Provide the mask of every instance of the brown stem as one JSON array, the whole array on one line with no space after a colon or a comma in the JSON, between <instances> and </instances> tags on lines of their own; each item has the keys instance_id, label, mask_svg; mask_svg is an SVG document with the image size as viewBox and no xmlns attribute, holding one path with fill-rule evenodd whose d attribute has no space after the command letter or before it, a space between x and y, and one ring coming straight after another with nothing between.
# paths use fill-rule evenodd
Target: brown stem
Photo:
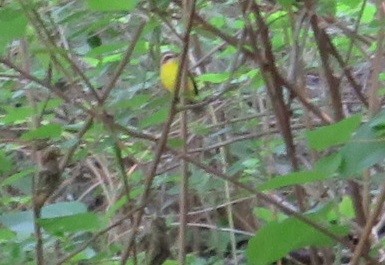
<instances>
[{"instance_id":1,"label":"brown stem","mask_svg":"<svg viewBox=\"0 0 385 265\"><path fill-rule=\"evenodd\" d=\"M265 82L271 102L272 102L274 111L280 131L285 142L287 155L290 159L293 170L295 171L299 170L299 166L297 158L290 122L290 112L284 100L283 91L283 85L276 66L276 62L269 36L268 28L261 15L258 5L254 2L248 2L256 18L261 39L261 43L265 46L261 49L259 49L256 42L257 37L250 25L248 25L248 28L252 45L254 49L254 54L256 55L254 58L255 62L261 64L261 72ZM295 186L295 193L301 210L305 210L304 200L305 194L303 188L299 186ZM245 17L247 21L247 15Z\"/></svg>"},{"instance_id":2,"label":"brown stem","mask_svg":"<svg viewBox=\"0 0 385 265\"><path fill-rule=\"evenodd\" d=\"M169 116L163 128L161 136L159 140L155 151L154 160L149 171L149 173L145 180L144 187L145 187L139 203L140 206L145 205L146 201L150 194L150 190L154 179L156 175L156 171L161 158L161 156L165 149L171 124L177 112L177 107L178 97L181 85L181 77L182 71L179 71L176 82L176 86L171 104ZM128 239L127 245L122 255L121 260L121 264L124 265L128 260L130 251L133 245L140 222L143 214L143 210L142 209L137 212L135 217L132 229ZM185 34L183 40L183 45L184 44L181 56L181 65L183 65L187 57L188 45L191 31L192 27L194 8L192 8L190 15L189 13L188 23Z\"/></svg>"},{"instance_id":3,"label":"brown stem","mask_svg":"<svg viewBox=\"0 0 385 265\"><path fill-rule=\"evenodd\" d=\"M339 80L335 77L329 61L330 57L330 50L331 50L325 30L318 26L318 18L316 14L312 14L310 18L310 22L315 36L316 42L321 59L325 77L327 81L330 94L331 101L334 113L334 117L335 121L339 121L343 119L344 115L343 110L340 90L340 84Z\"/></svg>"}]
</instances>

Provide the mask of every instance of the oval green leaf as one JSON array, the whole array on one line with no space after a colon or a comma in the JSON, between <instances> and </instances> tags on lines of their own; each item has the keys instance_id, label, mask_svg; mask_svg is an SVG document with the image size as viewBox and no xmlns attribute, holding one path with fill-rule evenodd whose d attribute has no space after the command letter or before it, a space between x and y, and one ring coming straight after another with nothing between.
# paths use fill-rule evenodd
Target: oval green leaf
<instances>
[{"instance_id":1,"label":"oval green leaf","mask_svg":"<svg viewBox=\"0 0 385 265\"><path fill-rule=\"evenodd\" d=\"M91 9L95 11L132 11L137 5L139 1L140 0L128 0L124 1L120 0L107 0L109 1L101 0L88 0L88 4Z\"/></svg>"}]
</instances>

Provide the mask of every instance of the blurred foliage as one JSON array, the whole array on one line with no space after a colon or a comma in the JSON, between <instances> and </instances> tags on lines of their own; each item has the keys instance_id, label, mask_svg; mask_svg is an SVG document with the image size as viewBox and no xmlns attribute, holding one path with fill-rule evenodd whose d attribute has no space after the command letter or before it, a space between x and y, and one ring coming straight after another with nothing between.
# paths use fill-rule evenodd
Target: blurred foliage
<instances>
[{"instance_id":1,"label":"blurred foliage","mask_svg":"<svg viewBox=\"0 0 385 265\"><path fill-rule=\"evenodd\" d=\"M0 8L0 264L36 264L35 250L36 246L35 225L43 228L44 257L48 264L56 264L65 257L70 257L66 264L119 264L133 217L125 215L138 206L163 126L170 114L171 97L159 84L159 61L165 51L181 52L183 45L181 38L185 34L184 14L177 1L63 0L8 1L2 0ZM256 23L256 16L243 14L241 4L234 0L202 1L196 2L196 12L209 24L193 23L189 53L189 65L196 76L200 92L198 101L205 102L204 114L189 115L189 155L214 171L223 172L240 183L280 198L299 211L292 187L303 184L307 192L305 200L306 209L303 215L341 237L354 233L355 214L352 199L343 192L346 179L361 179L362 172L376 165L383 166L385 148L384 143L385 111L368 120L368 111L358 102L346 119L329 125L315 124L321 128L307 129L307 110L295 100L292 104L291 122L298 153L307 163L301 163L299 171L293 172L277 120L274 116L261 69L239 51L252 49L250 42L237 46L226 41L225 35L240 40L248 23ZM204 168L190 165L189 199L190 211L204 212L188 220L201 227L189 227L187 264L223 264L233 259L240 264L270 264L300 249L314 247L328 248L341 254L342 245L316 229L272 207L254 199L254 194L219 178ZM322 66L314 36L308 25L308 18L302 19L305 1L284 0L270 1L257 1L268 28L276 65L285 78L290 78L293 62L294 47L302 47L299 56L304 64L303 76L295 76L294 81L305 79L311 102L331 113L324 87ZM376 18L377 7L370 1L320 1L315 1L314 11L349 69L354 69L357 75L370 75L367 59L376 51L378 43L373 39L383 26ZM153 238L154 234L147 223L160 214L166 218L171 250L164 264L177 264L178 243L176 233L181 179L180 158L165 149L152 186L153 194L148 198L141 234L137 237L138 256L128 260L128 264L140 264L146 260L146 243L140 238ZM63 169L61 185L43 208L40 218L34 217L33 202L35 178L43 168L40 159L42 150L52 145L59 147L62 161L68 160ZM180 151L184 143L179 134L179 122L173 122L167 148ZM101 100L120 64L132 47L132 54L105 101ZM343 73L334 59L331 64L339 75ZM378 193L378 186L369 184L372 196ZM238 214L226 213L228 204ZM345 83L343 93L353 95ZM381 183L381 176L376 175L372 181ZM285 92L285 97L289 103L291 95ZM135 40L135 32L143 26ZM246 202L246 209L238 202ZM109 117L116 126L110 126ZM359 29L354 28L359 19Z\"/></svg>"}]
</instances>

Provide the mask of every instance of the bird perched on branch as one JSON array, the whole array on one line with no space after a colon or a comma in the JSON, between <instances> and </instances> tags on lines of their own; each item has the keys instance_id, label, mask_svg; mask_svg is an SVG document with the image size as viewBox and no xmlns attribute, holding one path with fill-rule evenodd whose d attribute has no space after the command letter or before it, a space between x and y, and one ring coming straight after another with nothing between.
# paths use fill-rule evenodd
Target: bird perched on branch
<instances>
[{"instance_id":1,"label":"bird perched on branch","mask_svg":"<svg viewBox=\"0 0 385 265\"><path fill-rule=\"evenodd\" d=\"M173 53L168 52L164 54L160 64L160 76L161 82L164 88L173 94L176 89L178 75L180 67L180 59L178 55ZM180 94L183 90L185 93L185 97L188 103L193 103L195 98L198 94L198 90L195 82L191 73L187 72L187 87L183 88L181 85L180 90Z\"/></svg>"}]
</instances>

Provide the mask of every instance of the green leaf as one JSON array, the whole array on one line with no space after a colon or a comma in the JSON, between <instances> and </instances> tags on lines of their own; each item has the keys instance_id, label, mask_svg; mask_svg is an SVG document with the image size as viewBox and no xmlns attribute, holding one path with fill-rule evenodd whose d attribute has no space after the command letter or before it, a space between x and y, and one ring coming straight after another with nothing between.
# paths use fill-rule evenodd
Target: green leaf
<instances>
[{"instance_id":1,"label":"green leaf","mask_svg":"<svg viewBox=\"0 0 385 265\"><path fill-rule=\"evenodd\" d=\"M0 215L0 224L2 224L10 230L18 234L18 237L25 238L29 236L34 233L33 215L31 210L26 211L14 212L7 213ZM43 207L42 212L42 218L60 218L64 216L71 216L80 214L84 213L88 210L85 205L79 202L62 202L53 204ZM78 223L81 219L77 219Z\"/></svg>"},{"instance_id":2,"label":"green leaf","mask_svg":"<svg viewBox=\"0 0 385 265\"><path fill-rule=\"evenodd\" d=\"M55 110L63 104L63 100L59 98L54 98L47 101L42 102L38 104L38 108L39 112L41 112L49 110Z\"/></svg>"},{"instance_id":3,"label":"green leaf","mask_svg":"<svg viewBox=\"0 0 385 265\"><path fill-rule=\"evenodd\" d=\"M99 254L103 258L100 260L96 260L96 262L95 263L91 262L93 261L92 258L97 257L97 253L98 254L93 247L91 246L89 246L82 251L77 254L72 258L71 257L71 262L72 264L76 264L83 263L86 259L88 264L99 264L105 262L106 257L102 255ZM107 262L108 265L119 265L115 262L109 261L111 262Z\"/></svg>"},{"instance_id":4,"label":"green leaf","mask_svg":"<svg viewBox=\"0 0 385 265\"><path fill-rule=\"evenodd\" d=\"M126 1L118 0L107 0L109 1L101 0L87 0L88 4L91 9L95 11L132 11L137 5L139 1L140 0L124 0Z\"/></svg>"},{"instance_id":5,"label":"green leaf","mask_svg":"<svg viewBox=\"0 0 385 265\"><path fill-rule=\"evenodd\" d=\"M356 6L362 2L361 0L341 0L337 3L340 5L341 4L348 6L349 8L353 8L358 7Z\"/></svg>"},{"instance_id":6,"label":"green leaf","mask_svg":"<svg viewBox=\"0 0 385 265\"><path fill-rule=\"evenodd\" d=\"M288 23L290 23L290 19L289 15L287 11L277 11L273 13L267 18L267 22L272 26L275 28L282 28L287 27ZM277 32L281 33L280 31ZM274 35L273 38L275 37Z\"/></svg>"},{"instance_id":7,"label":"green leaf","mask_svg":"<svg viewBox=\"0 0 385 265\"><path fill-rule=\"evenodd\" d=\"M38 221L41 226L47 231L53 234L59 235L65 233L71 233L89 231L94 231L99 229L102 227L102 223L97 215L92 213L82 213L78 214L60 217L48 218L43 218Z\"/></svg>"},{"instance_id":8,"label":"green leaf","mask_svg":"<svg viewBox=\"0 0 385 265\"><path fill-rule=\"evenodd\" d=\"M272 222L261 228L254 237L250 240L246 251L249 263L255 265L266 265L282 258L292 251L305 247L310 246L320 247L333 246L334 241L314 228L294 218L288 218L281 222ZM346 227L334 225L329 225L327 228L333 232L340 235L345 235L349 232Z\"/></svg>"},{"instance_id":9,"label":"green leaf","mask_svg":"<svg viewBox=\"0 0 385 265\"><path fill-rule=\"evenodd\" d=\"M227 22L226 23L227 16L226 18L223 16L216 16L214 17L213 17L209 20L210 24L211 24L216 27L219 28L223 27Z\"/></svg>"},{"instance_id":10,"label":"green leaf","mask_svg":"<svg viewBox=\"0 0 385 265\"><path fill-rule=\"evenodd\" d=\"M325 172L319 171L301 171L299 172L295 172L287 175L275 177L268 181L258 187L259 190L269 190L276 189L288 186L302 184L311 182L320 181L325 179L330 175Z\"/></svg>"},{"instance_id":11,"label":"green leaf","mask_svg":"<svg viewBox=\"0 0 385 265\"><path fill-rule=\"evenodd\" d=\"M341 150L342 160L341 169L341 174L345 177L349 177L357 173L359 173L363 170L381 161L385 158L385 141L384 137L385 133L385 111L382 111L373 119L359 128L351 141L344 146Z\"/></svg>"},{"instance_id":12,"label":"green leaf","mask_svg":"<svg viewBox=\"0 0 385 265\"><path fill-rule=\"evenodd\" d=\"M101 56L105 54L109 54L118 52L122 50L123 50L123 48L127 47L127 43L125 42L115 42L117 43L108 44L99 46L95 48L94 48L87 53L86 56L90 57L94 57Z\"/></svg>"},{"instance_id":13,"label":"green leaf","mask_svg":"<svg viewBox=\"0 0 385 265\"><path fill-rule=\"evenodd\" d=\"M156 0L158 1L153 1L150 3L154 3L161 12L162 10L162 12L166 10L166 8L170 5L171 1L172 0Z\"/></svg>"},{"instance_id":14,"label":"green leaf","mask_svg":"<svg viewBox=\"0 0 385 265\"><path fill-rule=\"evenodd\" d=\"M162 264L165 265L177 265L180 263L178 261L174 260L167 260Z\"/></svg>"},{"instance_id":15,"label":"green leaf","mask_svg":"<svg viewBox=\"0 0 385 265\"><path fill-rule=\"evenodd\" d=\"M57 217L68 216L87 212L87 206L80 202L75 201L71 202L60 202L48 205L42 208L42 217L47 218L53 218Z\"/></svg>"},{"instance_id":16,"label":"green leaf","mask_svg":"<svg viewBox=\"0 0 385 265\"><path fill-rule=\"evenodd\" d=\"M36 129L28 131L21 136L21 139L26 141L30 140L39 139L44 139L48 138L51 139L56 138L60 136L63 130L61 125L59 124L47 124L49 125L44 125Z\"/></svg>"},{"instance_id":17,"label":"green leaf","mask_svg":"<svg viewBox=\"0 0 385 265\"><path fill-rule=\"evenodd\" d=\"M340 153L337 153L324 157L317 161L316 165L315 166L315 170L320 172L324 172L325 174L334 175L338 170L342 162L342 157Z\"/></svg>"},{"instance_id":18,"label":"green leaf","mask_svg":"<svg viewBox=\"0 0 385 265\"><path fill-rule=\"evenodd\" d=\"M278 0L277 2L282 6L286 8L290 8L292 5L296 3L296 1L294 0Z\"/></svg>"},{"instance_id":19,"label":"green leaf","mask_svg":"<svg viewBox=\"0 0 385 265\"><path fill-rule=\"evenodd\" d=\"M181 138L170 138L172 139L168 139L168 145L172 148L178 149L182 147L184 142Z\"/></svg>"},{"instance_id":20,"label":"green leaf","mask_svg":"<svg viewBox=\"0 0 385 265\"><path fill-rule=\"evenodd\" d=\"M10 171L13 167L12 161L8 155L7 157L7 155L4 151L0 150L0 173L4 174L5 173Z\"/></svg>"},{"instance_id":21,"label":"green leaf","mask_svg":"<svg viewBox=\"0 0 385 265\"><path fill-rule=\"evenodd\" d=\"M266 222L277 221L282 221L286 219L287 217L287 216L281 213L274 210L260 207L257 207L253 209L253 211L254 215L259 219L257 220L262 220Z\"/></svg>"},{"instance_id":22,"label":"green leaf","mask_svg":"<svg viewBox=\"0 0 385 265\"><path fill-rule=\"evenodd\" d=\"M110 218L115 214L118 210L127 205L128 201L128 200L127 196L123 196L119 199L113 204L108 208L108 212L106 214L107 217Z\"/></svg>"},{"instance_id":23,"label":"green leaf","mask_svg":"<svg viewBox=\"0 0 385 265\"><path fill-rule=\"evenodd\" d=\"M0 229L0 243L5 243L9 241L10 240L11 240L16 237L16 234L10 230L6 229Z\"/></svg>"},{"instance_id":24,"label":"green leaf","mask_svg":"<svg viewBox=\"0 0 385 265\"><path fill-rule=\"evenodd\" d=\"M12 175L3 180L0 184L0 187L9 186L7 185L12 185L35 172L35 169L26 169L18 173Z\"/></svg>"},{"instance_id":25,"label":"green leaf","mask_svg":"<svg viewBox=\"0 0 385 265\"><path fill-rule=\"evenodd\" d=\"M334 210L330 211L327 215L327 220L332 221L341 220L341 217L349 219L349 220L355 217L355 211L354 206L352 200L349 196L344 196L343 195L342 200Z\"/></svg>"},{"instance_id":26,"label":"green leaf","mask_svg":"<svg viewBox=\"0 0 385 265\"><path fill-rule=\"evenodd\" d=\"M118 110L125 109L138 109L140 108L150 100L150 95L140 94L139 95L135 95L134 97L127 99L120 99L115 103L113 104L113 108Z\"/></svg>"},{"instance_id":27,"label":"green leaf","mask_svg":"<svg viewBox=\"0 0 385 265\"><path fill-rule=\"evenodd\" d=\"M146 118L141 121L140 126L143 128L149 127L151 126L160 124L165 122L167 118L169 113L169 109L167 108L162 108L149 117Z\"/></svg>"},{"instance_id":28,"label":"green leaf","mask_svg":"<svg viewBox=\"0 0 385 265\"><path fill-rule=\"evenodd\" d=\"M4 124L8 124L24 122L33 114L33 111L31 107L25 107L15 108L11 107L13 108L7 108L7 113L3 119L2 122L6 123Z\"/></svg>"},{"instance_id":29,"label":"green leaf","mask_svg":"<svg viewBox=\"0 0 385 265\"><path fill-rule=\"evenodd\" d=\"M33 218L32 211L22 211L20 212L10 212L0 215L0 224L17 234L19 238L26 238L35 232L34 231Z\"/></svg>"},{"instance_id":30,"label":"green leaf","mask_svg":"<svg viewBox=\"0 0 385 265\"><path fill-rule=\"evenodd\" d=\"M197 81L212 83L216 84L220 84L227 81L229 78L230 74L226 72L222 73L209 73L201 75L195 79L199 80Z\"/></svg>"},{"instance_id":31,"label":"green leaf","mask_svg":"<svg viewBox=\"0 0 385 265\"><path fill-rule=\"evenodd\" d=\"M2 54L7 44L16 39L23 37L26 29L27 23L27 19L22 11L9 8L1 8L0 11L0 54Z\"/></svg>"},{"instance_id":32,"label":"green leaf","mask_svg":"<svg viewBox=\"0 0 385 265\"><path fill-rule=\"evenodd\" d=\"M353 203L351 197L345 196L344 196L338 206L338 209L340 213L349 218L354 218L355 216L355 211Z\"/></svg>"},{"instance_id":33,"label":"green leaf","mask_svg":"<svg viewBox=\"0 0 385 265\"><path fill-rule=\"evenodd\" d=\"M317 1L317 10L319 14L319 15L329 17L335 17L337 9L337 1L333 0L324 0L320 1Z\"/></svg>"},{"instance_id":34,"label":"green leaf","mask_svg":"<svg viewBox=\"0 0 385 265\"><path fill-rule=\"evenodd\" d=\"M366 5L364 11L362 15L362 20L361 18L362 23L370 23L374 21L376 21L376 16L377 10L376 5L372 4L374 5L368 4L370 5Z\"/></svg>"},{"instance_id":35,"label":"green leaf","mask_svg":"<svg viewBox=\"0 0 385 265\"><path fill-rule=\"evenodd\" d=\"M258 187L258 189L263 190L268 190L277 189L288 186L305 184L306 183L311 183L316 181L320 181L334 177L340 166L342 161L342 156L338 153L323 158L319 160L315 166L315 169L311 171L303 171L291 173L283 176L278 176L266 182Z\"/></svg>"},{"instance_id":36,"label":"green leaf","mask_svg":"<svg viewBox=\"0 0 385 265\"><path fill-rule=\"evenodd\" d=\"M360 124L361 120L361 115L354 115L339 122L334 124L322 127L312 131L308 131L306 134L307 139L309 143L310 147L318 151L321 151L333 146L345 143L350 139L353 133Z\"/></svg>"}]
</instances>

